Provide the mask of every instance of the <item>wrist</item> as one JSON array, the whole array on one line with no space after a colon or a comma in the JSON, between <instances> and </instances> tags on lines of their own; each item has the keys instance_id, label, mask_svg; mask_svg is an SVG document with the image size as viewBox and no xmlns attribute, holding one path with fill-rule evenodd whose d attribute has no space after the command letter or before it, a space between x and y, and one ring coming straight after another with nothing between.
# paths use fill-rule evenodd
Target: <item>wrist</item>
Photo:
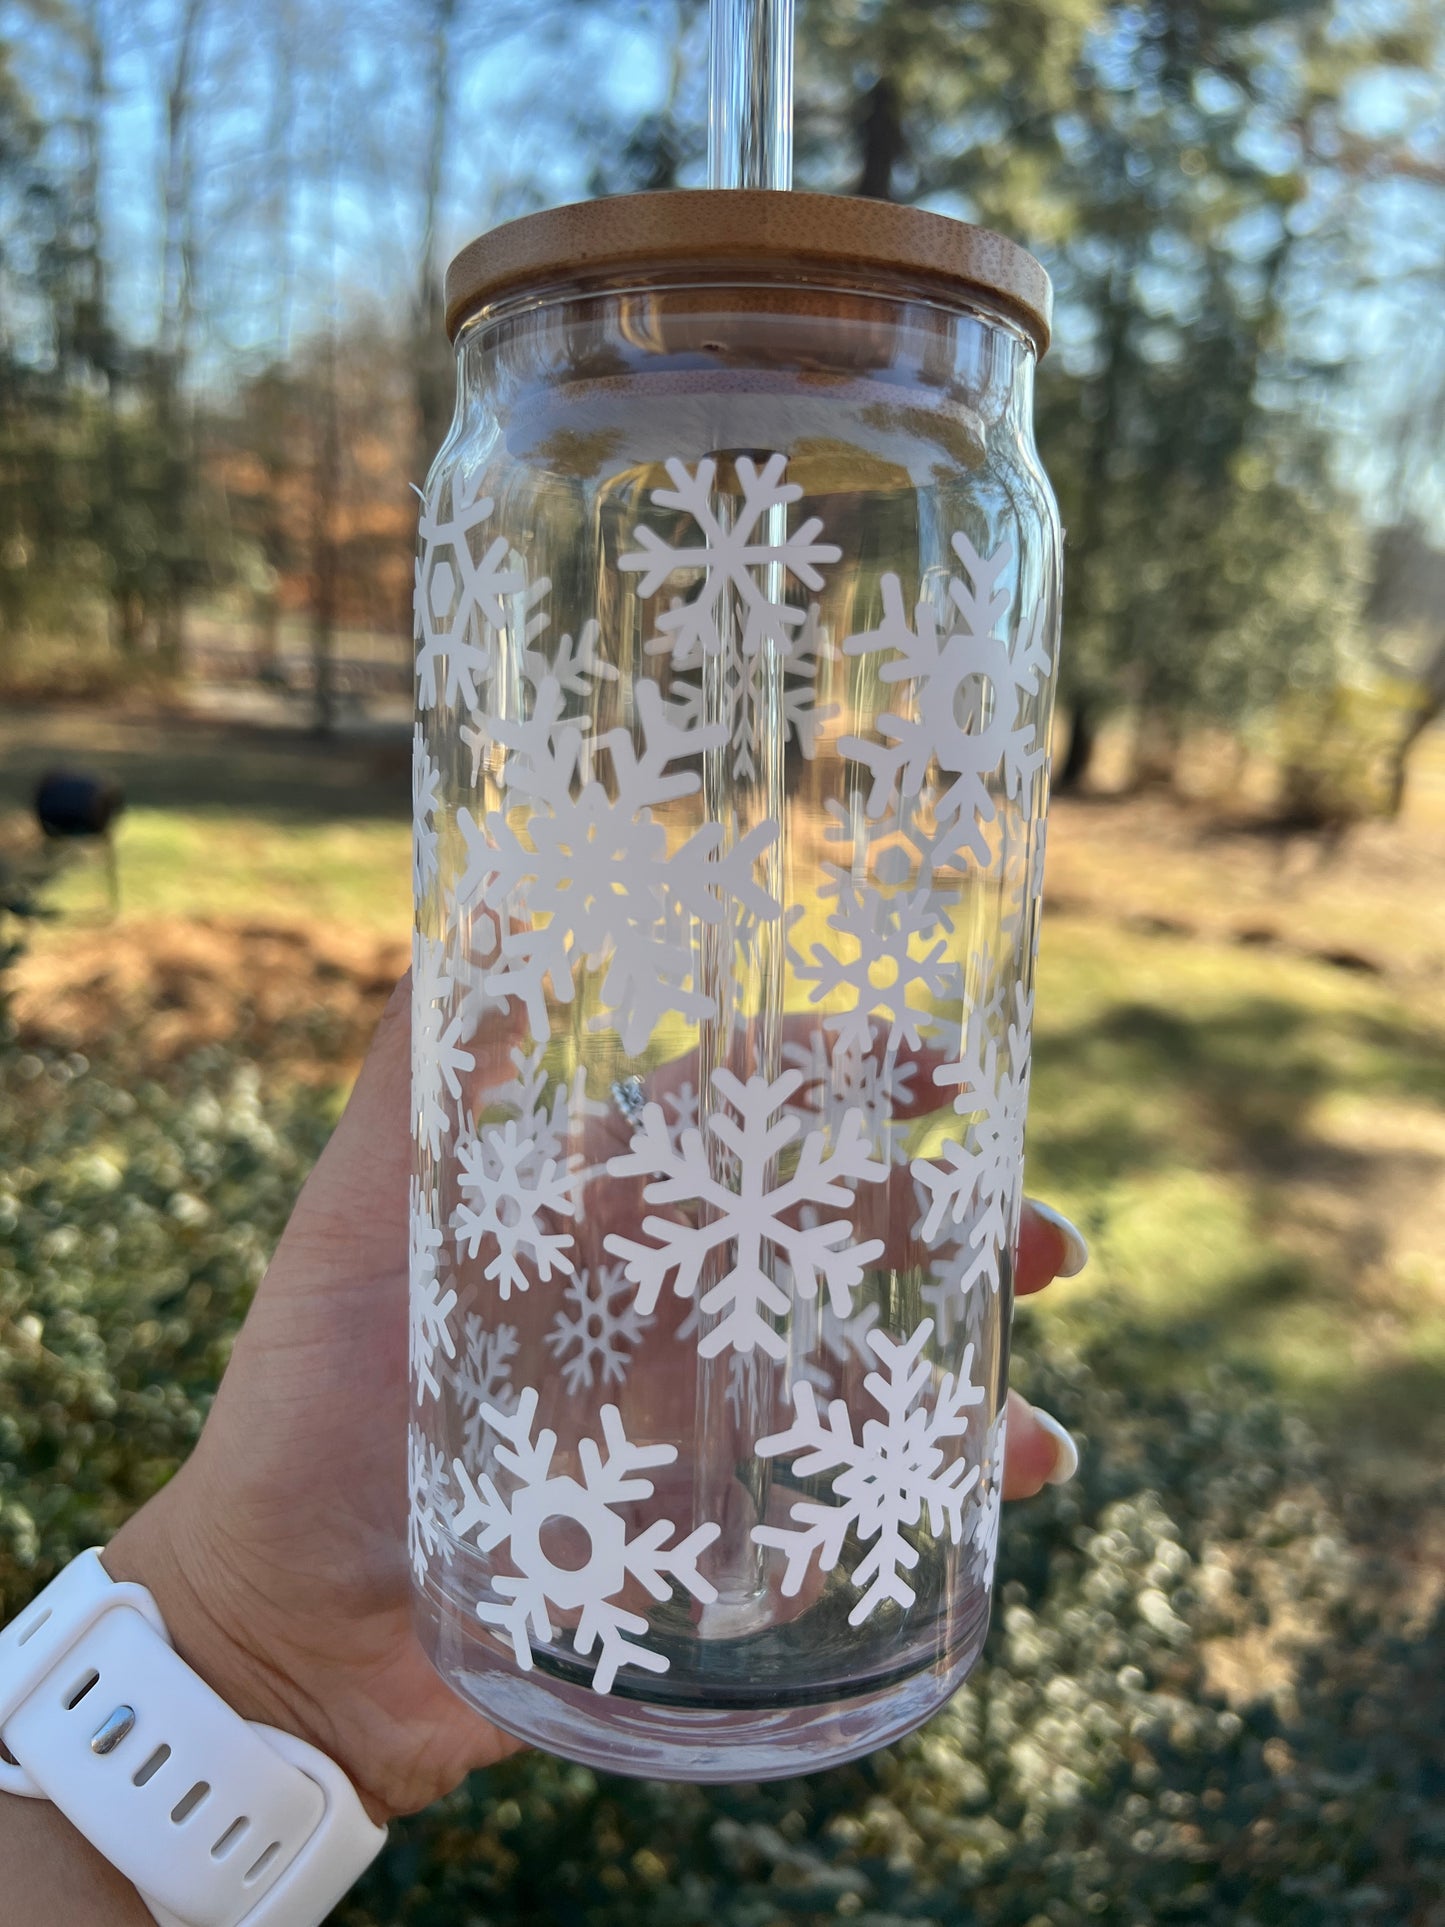
<instances>
[{"instance_id":1,"label":"wrist","mask_svg":"<svg viewBox=\"0 0 1445 1927\"><path fill-rule=\"evenodd\" d=\"M244 1583L239 1568L198 1524L190 1500L186 1470L129 1519L103 1551L102 1562L112 1579L140 1584L152 1594L177 1654L244 1720L273 1726L318 1748L346 1772L372 1821L383 1824L394 1816L385 1801L371 1793L343 1746L344 1711L329 1694L325 1704L298 1664L284 1630L284 1614Z\"/></svg>"}]
</instances>

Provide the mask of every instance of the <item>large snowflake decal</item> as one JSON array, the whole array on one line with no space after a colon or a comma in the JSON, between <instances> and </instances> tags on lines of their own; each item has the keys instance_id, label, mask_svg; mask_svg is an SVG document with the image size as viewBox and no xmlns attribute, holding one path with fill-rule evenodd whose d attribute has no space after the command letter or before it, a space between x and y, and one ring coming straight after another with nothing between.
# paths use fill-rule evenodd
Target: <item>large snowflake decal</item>
<instances>
[{"instance_id":1,"label":"large snowflake decal","mask_svg":"<svg viewBox=\"0 0 1445 1927\"><path fill-rule=\"evenodd\" d=\"M634 685L642 744L638 750L628 730L614 730L588 746L610 758L615 795L594 776L578 782L583 736L575 727L561 723L561 688L549 677L538 691L533 716L523 724L502 719L489 726L506 748L507 810L491 812L480 826L464 808L457 818L468 851L460 898L506 901L513 918L501 937L501 960L485 979L489 994L523 1000L534 1040L550 1037L547 988L558 1002L573 1002L579 969L605 970L594 1028L613 1024L630 1054L641 1052L661 1018L674 1011L692 1023L716 1014L716 998L700 987L692 924L732 925L741 936L757 921L777 918L781 908L754 877L755 865L780 834L772 820L756 825L729 848L721 824L704 823L674 852L652 809L697 791L700 775L670 767L679 760L722 745L725 729L686 730L650 678Z\"/></svg>"},{"instance_id":2,"label":"large snowflake decal","mask_svg":"<svg viewBox=\"0 0 1445 1927\"><path fill-rule=\"evenodd\" d=\"M838 546L820 541L822 521L812 517L789 534L786 511L803 493L801 485L785 482L786 456L774 452L760 471L748 456L736 457L736 474L743 495L733 513L725 499L714 494L717 463L704 459L693 473L677 458L665 464L672 487L652 490L653 505L691 517L702 537L701 543L670 543L646 526L637 530L638 549L621 555L618 566L641 574L640 593L649 598L678 572L701 573L703 579L692 600L677 603L658 619L658 635L646 645L651 652L671 651L680 665L725 652L731 611L724 599L730 592L742 617L741 654L752 659L768 641L786 655L806 613L781 601L788 573L813 591L824 586L817 564L839 560ZM762 570L772 581L758 579Z\"/></svg>"},{"instance_id":3,"label":"large snowflake decal","mask_svg":"<svg viewBox=\"0 0 1445 1927\"><path fill-rule=\"evenodd\" d=\"M624 1381L634 1350L642 1339L646 1322L631 1303L616 1302L631 1291L620 1266L600 1266L577 1273L564 1290L564 1302L544 1340L560 1362L566 1389L573 1395L592 1388L595 1381L605 1385Z\"/></svg>"},{"instance_id":4,"label":"large snowflake decal","mask_svg":"<svg viewBox=\"0 0 1445 1927\"><path fill-rule=\"evenodd\" d=\"M936 1025L933 1003L957 995L962 985L958 964L951 954L951 932L932 888L882 890L838 866L823 865L831 880L818 894L834 903L826 923L837 934L834 946L815 940L805 954L790 942L793 967L800 980L811 984L808 1001L817 1005L839 993L848 999L846 1007L824 1017L825 1026L836 1033L841 1047L866 1053L873 1044L873 1018L878 1016L888 1023L887 1049L894 1052L903 1041L915 1050ZM794 914L795 923L803 916L801 905Z\"/></svg>"},{"instance_id":5,"label":"large snowflake decal","mask_svg":"<svg viewBox=\"0 0 1445 1927\"><path fill-rule=\"evenodd\" d=\"M600 1694L610 1691L620 1666L633 1665L658 1674L668 1669L668 1657L637 1641L649 1630L645 1616L624 1608L619 1600L630 1581L661 1602L677 1584L702 1604L715 1602L717 1589L698 1571L698 1558L720 1533L717 1524L704 1524L671 1545L676 1528L671 1520L655 1520L632 1537L622 1509L653 1495L653 1482L641 1473L673 1463L677 1449L669 1444L642 1446L629 1441L616 1406L601 1408L602 1448L590 1437L579 1441L580 1479L553 1470L557 1434L545 1429L533 1436L539 1396L529 1387L512 1414L486 1407L483 1418L502 1438L496 1452L497 1464L516 1482L505 1500L489 1475L474 1482L459 1460L452 1467L462 1496L450 1524L457 1538L473 1532L483 1553L506 1545L517 1574L496 1576L492 1586L500 1600L479 1602L478 1615L510 1636L518 1666L532 1669L532 1643L555 1640L552 1612L578 1615L571 1642L580 1657L599 1649L591 1686ZM556 1562L543 1547L543 1529L566 1532L569 1526L587 1548L580 1561Z\"/></svg>"},{"instance_id":6,"label":"large snowflake decal","mask_svg":"<svg viewBox=\"0 0 1445 1927\"><path fill-rule=\"evenodd\" d=\"M461 1073L475 1069L474 1056L461 1045L467 1019L465 1004L449 1017L447 1007L458 982L447 960L445 941L413 933L412 1095L414 1126L419 1143L435 1157L452 1124L446 1100L447 1096L459 1102L462 1095Z\"/></svg>"},{"instance_id":7,"label":"large snowflake decal","mask_svg":"<svg viewBox=\"0 0 1445 1927\"><path fill-rule=\"evenodd\" d=\"M430 756L423 727L418 723L414 726L412 768L413 837L413 878L415 895L419 900L436 878L438 867L438 831L436 825L436 813L439 806L440 771Z\"/></svg>"},{"instance_id":8,"label":"large snowflake decal","mask_svg":"<svg viewBox=\"0 0 1445 1927\"><path fill-rule=\"evenodd\" d=\"M473 552L473 540L493 514L493 498L475 494L481 480L480 469L469 479L459 473L439 480L433 493L424 498L419 521L419 555L416 567L414 605L417 648L416 668L418 708L425 710L459 701L474 712L479 706L481 687L489 680L495 665L487 631L507 626L506 597L516 598L525 634L530 639L546 624L546 616L532 611L550 586L546 577L529 584L505 537L495 535L478 559ZM441 510L443 496L451 501L448 513Z\"/></svg>"},{"instance_id":9,"label":"large snowflake decal","mask_svg":"<svg viewBox=\"0 0 1445 1927\"><path fill-rule=\"evenodd\" d=\"M409 1351L410 1373L418 1406L441 1393L436 1361L439 1350L448 1359L455 1357L455 1343L448 1321L458 1299L455 1289L443 1289L438 1267L444 1236L435 1221L435 1199L424 1195L418 1181L413 1177L410 1195L409 1280Z\"/></svg>"},{"instance_id":10,"label":"large snowflake decal","mask_svg":"<svg viewBox=\"0 0 1445 1927\"><path fill-rule=\"evenodd\" d=\"M450 1476L441 1448L428 1440L417 1425L411 1425L408 1436L408 1553L417 1584L425 1582L432 1561L440 1554L446 1564L453 1556L448 1530L452 1508L449 1496Z\"/></svg>"},{"instance_id":11,"label":"large snowflake decal","mask_svg":"<svg viewBox=\"0 0 1445 1927\"><path fill-rule=\"evenodd\" d=\"M755 1526L753 1540L785 1554L784 1596L796 1596L813 1561L824 1574L839 1565L849 1533L873 1545L849 1574L853 1586L865 1589L850 1613L849 1624L860 1625L887 1599L906 1609L916 1597L905 1575L917 1566L920 1550L906 1534L918 1528L926 1508L930 1533L962 1542L964 1502L980 1476L960 1455L949 1460L944 1445L968 1431L969 1409L983 1402L984 1390L970 1381L974 1348L967 1348L960 1373L943 1375L931 1404L920 1401L934 1374L922 1355L934 1326L925 1319L907 1342L896 1342L875 1329L867 1341L885 1369L868 1374L866 1388L885 1416L865 1419L858 1438L846 1402L836 1399L820 1414L813 1386L805 1380L792 1385L794 1423L787 1431L758 1441L757 1450L762 1457L793 1456L793 1475L801 1480L832 1472L831 1489L839 1503L794 1502L789 1527Z\"/></svg>"},{"instance_id":12,"label":"large snowflake decal","mask_svg":"<svg viewBox=\"0 0 1445 1927\"><path fill-rule=\"evenodd\" d=\"M482 1414L487 1407L510 1412L516 1403L516 1392L511 1383L511 1362L519 1350L518 1330L507 1323L489 1329L479 1314L469 1313L464 1320L461 1356L448 1378L463 1416L463 1440L468 1462L474 1468L484 1464L487 1427Z\"/></svg>"},{"instance_id":13,"label":"large snowflake decal","mask_svg":"<svg viewBox=\"0 0 1445 1927\"><path fill-rule=\"evenodd\" d=\"M795 742L806 761L816 757L819 730L840 714L840 704L817 704L817 683L823 661L832 653L817 604L810 605L803 626L786 657L774 658L765 652L751 656L731 651L711 670L699 651L689 654L681 644L673 653L674 669L694 668L692 676L676 676L669 691L690 728L702 728L714 712L726 719L733 778L750 782L756 779L776 737ZM718 677L721 687L715 693L706 687L710 675Z\"/></svg>"},{"instance_id":14,"label":"large snowflake decal","mask_svg":"<svg viewBox=\"0 0 1445 1927\"><path fill-rule=\"evenodd\" d=\"M934 1242L946 1224L967 1225L966 1242L974 1255L959 1277L965 1291L978 1276L988 1276L995 1291L998 1287L997 1254L1012 1244L1023 1172L1024 1134L1028 1099L1032 995L1015 984L1015 1012L1003 1043L989 1030L986 1011L975 1008L965 1021L959 1059L934 1070L934 1082L957 1087L954 1110L967 1121L963 1137L943 1145L944 1163L916 1159L911 1170L930 1200L921 1231L925 1241Z\"/></svg>"},{"instance_id":15,"label":"large snowflake decal","mask_svg":"<svg viewBox=\"0 0 1445 1927\"><path fill-rule=\"evenodd\" d=\"M570 1275L574 1268L568 1252L574 1237L553 1228L555 1218L576 1216L570 1176L555 1158L543 1155L533 1142L521 1135L515 1120L500 1126L483 1126L462 1136L457 1145L457 1185L463 1199L452 1213L451 1225L459 1251L474 1259L484 1247L490 1254L483 1275L496 1282L503 1301L515 1290L526 1292L533 1280L523 1260L529 1260L542 1282L549 1282L555 1269Z\"/></svg>"},{"instance_id":16,"label":"large snowflake decal","mask_svg":"<svg viewBox=\"0 0 1445 1927\"><path fill-rule=\"evenodd\" d=\"M853 1207L855 1185L883 1181L889 1168L871 1157L860 1113L846 1112L831 1144L820 1129L803 1138L791 1175L783 1176L778 1163L802 1132L801 1119L787 1107L804 1080L798 1070L741 1081L726 1068L713 1071L710 1088L718 1105L709 1118L709 1136L733 1166L728 1182L715 1175L702 1130L685 1130L676 1146L660 1105L648 1103L629 1151L609 1159L609 1173L619 1177L651 1177L644 1194L648 1204L694 1205L694 1221L650 1214L640 1227L652 1244L609 1233L605 1248L625 1261L626 1275L637 1287L636 1309L650 1314L668 1278L677 1297L692 1299L709 1265L727 1266L700 1298L701 1313L719 1318L699 1339L702 1356L760 1348L773 1358L786 1356L787 1343L774 1321L788 1312L792 1295L776 1273L786 1264L798 1294L815 1297L821 1281L836 1312L847 1316L864 1271L884 1250L882 1239L859 1243L851 1215L811 1225L798 1221L806 1206Z\"/></svg>"},{"instance_id":17,"label":"large snowflake decal","mask_svg":"<svg viewBox=\"0 0 1445 1927\"><path fill-rule=\"evenodd\" d=\"M944 634L932 605L922 600L910 627L898 577L883 577L884 620L880 627L845 639L842 650L848 655L894 652L878 673L882 682L911 686L911 715L886 712L877 719L887 744L857 736L842 738L839 750L865 764L873 778L866 811L878 819L896 800L919 796L934 765L947 785L934 805L938 822L958 825L962 845L983 862L989 857L983 826L997 814L989 784L998 780L1012 799L1024 792L1047 756L1033 720L1019 713L1040 691L1049 667L1042 600L1027 619L1017 619L1011 645L995 633L1010 611L1010 593L1001 583L1014 554L1006 540L985 560L961 532L953 537L953 548L969 580L949 576L952 627Z\"/></svg>"}]
</instances>

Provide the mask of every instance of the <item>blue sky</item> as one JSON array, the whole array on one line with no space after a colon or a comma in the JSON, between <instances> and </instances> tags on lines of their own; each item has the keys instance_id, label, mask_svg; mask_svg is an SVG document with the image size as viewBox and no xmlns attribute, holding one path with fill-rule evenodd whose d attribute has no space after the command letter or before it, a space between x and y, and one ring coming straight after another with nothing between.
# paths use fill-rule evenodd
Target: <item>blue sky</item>
<instances>
[{"instance_id":1,"label":"blue sky","mask_svg":"<svg viewBox=\"0 0 1445 1927\"><path fill-rule=\"evenodd\" d=\"M200 263L197 373L221 381L324 322L329 311L398 312L415 286L426 122L425 59L416 0L255 0L206 0L199 53L197 183L207 239ZM565 43L539 31L530 0L460 0L441 237L443 258L477 231L528 207L584 196L598 127L624 128L665 101L680 20L686 26L684 110L700 123L705 111L705 11L692 0L605 0L568 12ZM1367 285L1317 272L1300 290L1301 328L1358 372L1330 403L1345 433L1344 468L1366 497L1379 498L1396 453L1382 423L1406 409L1423 365L1445 370L1445 195L1398 180L1354 189L1356 234L1370 236ZM113 308L124 331L136 341L154 338L159 299L165 76L173 60L182 0L83 0L101 7L111 54L104 151L105 216ZM1364 75L1351 91L1346 124L1363 135L1411 134L1420 151L1445 153L1445 91L1428 83ZM53 26L40 30L20 0L0 0L0 27L16 52L16 71L48 119L62 120L75 95L80 67L73 37ZM1342 20L1363 7L1391 8L1398 0L1343 0ZM278 206L289 160L291 181L284 235ZM1061 313L1060 355L1069 358L1071 316Z\"/></svg>"}]
</instances>

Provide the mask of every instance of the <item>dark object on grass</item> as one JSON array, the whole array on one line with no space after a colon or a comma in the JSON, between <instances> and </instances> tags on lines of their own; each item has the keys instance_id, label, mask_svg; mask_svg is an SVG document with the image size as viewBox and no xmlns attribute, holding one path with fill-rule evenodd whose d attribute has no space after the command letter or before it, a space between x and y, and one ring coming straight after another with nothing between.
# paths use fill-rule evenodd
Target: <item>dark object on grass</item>
<instances>
[{"instance_id":1,"label":"dark object on grass","mask_svg":"<svg viewBox=\"0 0 1445 1927\"><path fill-rule=\"evenodd\" d=\"M119 872L111 829L126 805L120 786L105 779L78 772L54 770L42 776L35 791L34 808L39 827L48 840L70 842L94 841L101 844L105 862L111 915L119 912Z\"/></svg>"},{"instance_id":2,"label":"dark object on grass","mask_svg":"<svg viewBox=\"0 0 1445 1927\"><path fill-rule=\"evenodd\" d=\"M124 796L117 785L104 779L80 773L55 770L42 776L36 789L34 807L39 826L48 838L107 837L115 820L124 809Z\"/></svg>"}]
</instances>

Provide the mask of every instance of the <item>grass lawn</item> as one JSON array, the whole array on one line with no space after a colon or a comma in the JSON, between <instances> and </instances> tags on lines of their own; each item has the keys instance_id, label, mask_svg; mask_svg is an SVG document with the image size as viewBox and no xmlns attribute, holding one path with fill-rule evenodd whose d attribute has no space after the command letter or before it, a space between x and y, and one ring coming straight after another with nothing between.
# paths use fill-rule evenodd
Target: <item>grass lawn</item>
<instances>
[{"instance_id":1,"label":"grass lawn","mask_svg":"<svg viewBox=\"0 0 1445 1927\"><path fill-rule=\"evenodd\" d=\"M1445 1437L1445 1025L1439 1008L1437 947L1445 945L1434 749L1425 766L1426 818L1396 831L1372 831L1335 866L1282 866L1279 853L1158 804L1057 806L1039 987L1028 1184L1086 1227L1096 1255L1088 1276L1053 1291L1039 1313L1129 1377L1192 1379L1218 1354L1249 1361L1312 1413L1360 1463L1392 1481L1438 1460ZM74 965L77 946L170 945L185 919L393 945L409 928L406 766L396 744L354 743L322 751L302 738L171 722L95 723L67 716L0 727L0 802L14 801L62 743L83 740L90 765L118 775L134 800L120 828L124 915L118 931L84 928L102 893L98 871L77 865L55 898L69 917L39 935L23 970L23 993L43 1018L47 977ZM1323 961L1331 951L1386 957L1365 969ZM360 1001L363 1018L384 977L373 971ZM238 978L268 968L250 953L235 966ZM303 987L325 998L327 963ZM1273 934L1260 942L1261 905Z\"/></svg>"}]
</instances>

